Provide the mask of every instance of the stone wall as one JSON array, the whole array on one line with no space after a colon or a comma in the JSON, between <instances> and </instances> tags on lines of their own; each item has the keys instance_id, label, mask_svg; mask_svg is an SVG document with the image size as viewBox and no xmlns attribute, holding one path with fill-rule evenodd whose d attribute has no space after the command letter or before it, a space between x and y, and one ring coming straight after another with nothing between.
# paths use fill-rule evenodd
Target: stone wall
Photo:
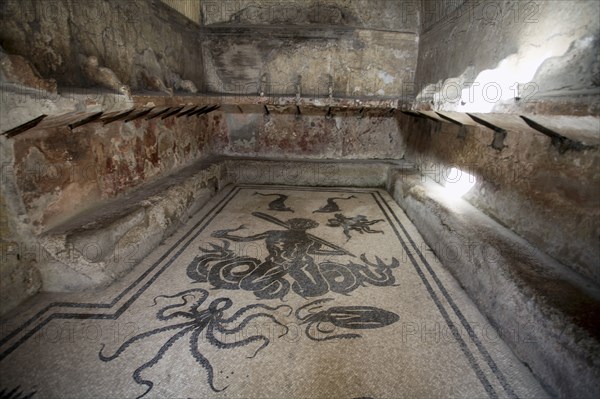
<instances>
[{"instance_id":1,"label":"stone wall","mask_svg":"<svg viewBox=\"0 0 600 399\"><path fill-rule=\"evenodd\" d=\"M215 124L221 123L221 116L212 116L157 119L147 120L143 118L131 122L91 123L77 128L72 131L66 126L27 132L17 136L11 142L14 148L14 163L12 170L31 225L37 234L80 211L93 206L100 201L115 197L142 183L164 175L203 157L209 156L212 150L210 136Z\"/></svg>"},{"instance_id":2,"label":"stone wall","mask_svg":"<svg viewBox=\"0 0 600 399\"><path fill-rule=\"evenodd\" d=\"M160 1L128 0L89 0L83 4L76 0L57 0L47 1L25 0L7 0L0 3L0 45L9 53L21 55L30 60L43 77L56 79L59 86L87 87L93 83L86 80L81 68L82 56L97 56L100 65L110 68L123 83L135 89L143 89L145 84L141 75L143 71L162 80L168 87L177 76L193 81L198 87L203 81L202 58L200 40L197 25Z\"/></svg>"},{"instance_id":3,"label":"stone wall","mask_svg":"<svg viewBox=\"0 0 600 399\"><path fill-rule=\"evenodd\" d=\"M508 130L503 143L493 149L493 131L483 126L466 127L403 116L399 120L407 136L407 158L418 163L423 173L436 175L438 182L453 165L476 176L478 185L465 197L480 209L563 263L596 282L600 282L600 251L598 246L599 190L598 120L591 122L583 135L596 144L581 151L558 151L548 136L502 117L499 113L512 113L536 119L539 114L580 115L582 120L598 113L597 102L600 90L600 33L598 22L600 3L593 1L547 1L516 2L512 1L445 0L422 2L418 62L415 80L417 96L415 108L423 110L450 111L473 124L465 112L487 115L499 126ZM554 121L558 134L565 134L580 122L574 117L562 124L559 116Z\"/></svg>"},{"instance_id":4,"label":"stone wall","mask_svg":"<svg viewBox=\"0 0 600 399\"><path fill-rule=\"evenodd\" d=\"M520 104L537 101L550 97L598 95L600 83L600 32L598 26L600 4L596 1L507 1L452 0L440 1L427 0L422 3L422 29L419 39L418 64L415 81L420 103L435 109L474 112L489 112L506 102Z\"/></svg>"},{"instance_id":5,"label":"stone wall","mask_svg":"<svg viewBox=\"0 0 600 399\"><path fill-rule=\"evenodd\" d=\"M454 167L475 177L477 184L463 197L475 206L537 247L579 273L600 284L600 248L597 243L600 230L600 154L598 147L577 151L572 150L561 153L552 144L550 138L540 133L530 131L508 130L501 150L491 147L495 132L483 126L460 126L403 115L398 118L401 129L406 135L406 159L415 163L424 175L442 184L458 180L461 176L450 170Z\"/></svg>"},{"instance_id":6,"label":"stone wall","mask_svg":"<svg viewBox=\"0 0 600 399\"><path fill-rule=\"evenodd\" d=\"M202 3L204 41L203 46L207 83L204 90L212 92L256 94L262 91L269 94L295 94L299 92L304 95L327 96L330 91L336 96L364 96L399 97L413 83L417 54L419 1L400 2L393 0L339 0L324 2L298 0L273 1L226 1L207 1Z\"/></svg>"},{"instance_id":7,"label":"stone wall","mask_svg":"<svg viewBox=\"0 0 600 399\"><path fill-rule=\"evenodd\" d=\"M218 138L223 153L227 155L270 157L275 158L320 159L401 159L404 155L404 139L394 118L387 116L371 116L357 117L358 111L327 118L322 111L321 115L268 114L260 113L249 114L233 113L226 114L227 136Z\"/></svg>"}]
</instances>

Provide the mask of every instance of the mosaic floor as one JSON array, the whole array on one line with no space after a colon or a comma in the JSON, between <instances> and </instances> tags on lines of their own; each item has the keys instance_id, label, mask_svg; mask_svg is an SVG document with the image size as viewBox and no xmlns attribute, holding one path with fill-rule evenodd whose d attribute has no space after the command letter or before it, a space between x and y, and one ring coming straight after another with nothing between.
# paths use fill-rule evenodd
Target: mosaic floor
<instances>
[{"instance_id":1,"label":"mosaic floor","mask_svg":"<svg viewBox=\"0 0 600 399\"><path fill-rule=\"evenodd\" d=\"M539 398L547 396L527 368L520 363L424 243L417 231L385 191L369 189L314 188L266 186L239 186L226 189L123 279L100 293L40 295L1 324L0 357L0 393L17 389L21 397L60 398L369 398L508 397Z\"/></svg>"}]
</instances>

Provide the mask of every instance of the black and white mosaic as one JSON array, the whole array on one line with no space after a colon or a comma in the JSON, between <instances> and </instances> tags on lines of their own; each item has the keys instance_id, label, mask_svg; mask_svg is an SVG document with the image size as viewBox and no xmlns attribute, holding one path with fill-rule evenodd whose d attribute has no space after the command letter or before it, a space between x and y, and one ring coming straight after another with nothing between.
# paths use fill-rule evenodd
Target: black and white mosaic
<instances>
[{"instance_id":1,"label":"black and white mosaic","mask_svg":"<svg viewBox=\"0 0 600 399\"><path fill-rule=\"evenodd\" d=\"M150 255L122 281L101 292L44 296L9 320L3 321L0 345L0 387L19 387L17 392L48 397L363 397L422 396L514 397L545 394L525 367L520 364L420 239L417 231L384 191L362 189L240 186L224 191L185 227Z\"/></svg>"}]
</instances>

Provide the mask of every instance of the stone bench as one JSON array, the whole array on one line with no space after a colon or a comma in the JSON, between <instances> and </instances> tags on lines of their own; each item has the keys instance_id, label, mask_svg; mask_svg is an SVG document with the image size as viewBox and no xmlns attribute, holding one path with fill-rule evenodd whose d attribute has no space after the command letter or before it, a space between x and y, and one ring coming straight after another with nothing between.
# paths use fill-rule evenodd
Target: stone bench
<instances>
[{"instance_id":1,"label":"stone bench","mask_svg":"<svg viewBox=\"0 0 600 399\"><path fill-rule=\"evenodd\" d=\"M426 242L498 330L503 338L549 389L563 397L600 397L600 292L598 287L542 252L462 199L451 198L442 186L422 176L417 172L402 171L391 174L389 191L418 229Z\"/></svg>"},{"instance_id":2,"label":"stone bench","mask_svg":"<svg viewBox=\"0 0 600 399\"><path fill-rule=\"evenodd\" d=\"M126 273L208 201L223 184L224 163L205 160L191 165L169 175L144 184L121 196L101 203L72 217L42 234L38 238L41 248L37 264L43 281L42 291L61 292L103 288Z\"/></svg>"},{"instance_id":3,"label":"stone bench","mask_svg":"<svg viewBox=\"0 0 600 399\"><path fill-rule=\"evenodd\" d=\"M395 169L412 168L414 164L401 160L339 160L317 159L286 159L231 157L226 157L225 160L230 181L243 184L266 184L289 185L367 187L386 187L389 171Z\"/></svg>"}]
</instances>

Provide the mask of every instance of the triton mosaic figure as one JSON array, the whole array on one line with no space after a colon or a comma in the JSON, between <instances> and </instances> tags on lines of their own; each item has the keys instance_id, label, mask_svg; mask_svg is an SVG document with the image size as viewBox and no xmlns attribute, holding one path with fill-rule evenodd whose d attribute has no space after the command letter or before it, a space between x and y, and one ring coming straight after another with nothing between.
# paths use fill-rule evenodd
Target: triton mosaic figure
<instances>
[{"instance_id":1,"label":"triton mosaic figure","mask_svg":"<svg viewBox=\"0 0 600 399\"><path fill-rule=\"evenodd\" d=\"M379 257L375 256L375 263L368 261L364 253L360 257L363 263L348 262L344 263L329 260L318 262L319 257L344 256L355 258L353 254L334 244L308 233L307 230L316 228L319 224L313 220L305 218L293 218L285 222L266 214L254 212L254 216L267 220L285 228L284 230L271 230L248 236L239 236L231 233L247 228L243 225L236 228L216 231L211 236L225 240L222 246L211 244L211 249L199 248L207 254L197 256L188 267L188 275L193 281L208 282L215 288L252 290L257 297L262 299L285 298L290 289L290 282L285 277L290 276L292 290L302 297L316 297L332 292L347 294L361 286L368 284L379 286L391 286L396 282L391 270L399 266L399 261L393 257L389 264L384 263ZM230 248L229 242L243 242L264 241L269 255L264 260L236 255Z\"/></svg>"}]
</instances>

